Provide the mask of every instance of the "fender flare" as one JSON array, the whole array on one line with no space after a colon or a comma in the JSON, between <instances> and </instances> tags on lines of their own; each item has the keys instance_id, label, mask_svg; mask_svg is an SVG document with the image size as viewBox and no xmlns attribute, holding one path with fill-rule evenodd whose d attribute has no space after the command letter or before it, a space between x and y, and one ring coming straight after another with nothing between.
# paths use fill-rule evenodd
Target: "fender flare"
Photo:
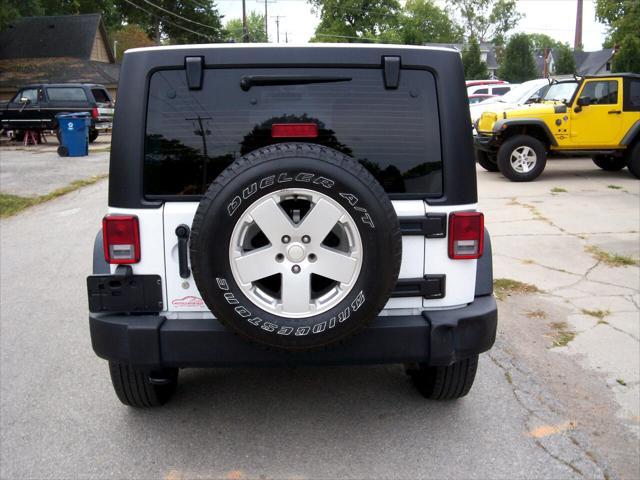
<instances>
[{"instance_id":1,"label":"fender flare","mask_svg":"<svg viewBox=\"0 0 640 480\"><path fill-rule=\"evenodd\" d=\"M631 127L621 140L620 144L626 146L630 145L638 138L640 138L640 120L637 120Z\"/></svg>"},{"instance_id":2,"label":"fender flare","mask_svg":"<svg viewBox=\"0 0 640 480\"><path fill-rule=\"evenodd\" d=\"M477 261L475 287L475 297L491 295L493 292L493 280L492 257L492 251L490 235L486 227L484 230L484 245L483 254Z\"/></svg>"},{"instance_id":3,"label":"fender flare","mask_svg":"<svg viewBox=\"0 0 640 480\"><path fill-rule=\"evenodd\" d=\"M94 241L93 258L93 266L92 271L94 275L107 274L111 274L110 265L106 261L104 257L103 236L102 230L99 230L96 236Z\"/></svg>"},{"instance_id":4,"label":"fender flare","mask_svg":"<svg viewBox=\"0 0 640 480\"><path fill-rule=\"evenodd\" d=\"M542 128L551 146L558 146L557 142L555 138L548 127L545 122L539 119L531 118L519 118L517 119L501 119L496 121L494 125L493 130L494 134L498 133L502 130L504 126L525 126L530 125Z\"/></svg>"}]
</instances>

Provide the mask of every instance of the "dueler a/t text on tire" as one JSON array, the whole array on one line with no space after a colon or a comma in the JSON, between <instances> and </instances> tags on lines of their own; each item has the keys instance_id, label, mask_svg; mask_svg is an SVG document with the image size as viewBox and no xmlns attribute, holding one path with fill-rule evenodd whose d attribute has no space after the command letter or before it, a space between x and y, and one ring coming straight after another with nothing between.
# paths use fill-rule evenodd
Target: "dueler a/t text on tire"
<instances>
[{"instance_id":1,"label":"dueler a/t text on tire","mask_svg":"<svg viewBox=\"0 0 640 480\"><path fill-rule=\"evenodd\" d=\"M240 335L256 343L287 350L305 350L329 346L354 335L379 313L387 301L397 281L401 259L401 236L395 211L385 192L369 172L353 159L329 148L307 143L282 143L254 151L236 161L213 182L203 197L194 218L190 246L190 256L194 279L206 304L221 322Z\"/></svg>"}]
</instances>

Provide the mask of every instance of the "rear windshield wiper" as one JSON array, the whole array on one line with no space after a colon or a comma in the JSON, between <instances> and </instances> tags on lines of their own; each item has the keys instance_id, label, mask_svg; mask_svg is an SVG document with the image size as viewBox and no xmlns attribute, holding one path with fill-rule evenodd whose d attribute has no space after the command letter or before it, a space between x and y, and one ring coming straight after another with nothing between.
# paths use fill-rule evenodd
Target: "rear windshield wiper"
<instances>
[{"instance_id":1,"label":"rear windshield wiper","mask_svg":"<svg viewBox=\"0 0 640 480\"><path fill-rule=\"evenodd\" d=\"M242 90L247 91L254 86L288 85L297 85L319 83L326 83L352 81L352 77L334 76L311 76L289 75L250 75L246 76L243 76L240 81L240 86Z\"/></svg>"}]
</instances>

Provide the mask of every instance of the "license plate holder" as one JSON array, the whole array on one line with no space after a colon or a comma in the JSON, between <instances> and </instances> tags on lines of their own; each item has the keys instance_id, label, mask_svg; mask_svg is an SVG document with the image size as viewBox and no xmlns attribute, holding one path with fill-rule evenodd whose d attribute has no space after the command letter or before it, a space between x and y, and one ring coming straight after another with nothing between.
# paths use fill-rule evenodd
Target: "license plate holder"
<instances>
[{"instance_id":1,"label":"license plate holder","mask_svg":"<svg viewBox=\"0 0 640 480\"><path fill-rule=\"evenodd\" d=\"M160 275L92 275L87 278L87 285L89 305L89 309L91 313L112 312L141 313L149 313L162 311L163 307L162 288L162 283Z\"/></svg>"}]
</instances>

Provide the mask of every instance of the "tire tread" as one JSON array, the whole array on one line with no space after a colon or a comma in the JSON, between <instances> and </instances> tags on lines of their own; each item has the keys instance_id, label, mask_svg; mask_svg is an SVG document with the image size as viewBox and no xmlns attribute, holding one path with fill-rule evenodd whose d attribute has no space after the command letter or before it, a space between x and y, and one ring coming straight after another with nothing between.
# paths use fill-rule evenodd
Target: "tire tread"
<instances>
[{"instance_id":1,"label":"tire tread","mask_svg":"<svg viewBox=\"0 0 640 480\"><path fill-rule=\"evenodd\" d=\"M375 196L381 198L387 194L379 183L368 170L352 158L333 149L314 144L290 142L272 145L255 150L241 157L214 179L202 198L193 219L191 234L191 248L198 245L204 219L209 207L221 190L233 179L247 169L276 155L280 158L294 157L307 151L313 153L318 161L323 161L343 169L358 177ZM402 236L399 227L391 229L392 243L395 249L389 253L391 262L396 266L395 279L398 276L402 257ZM305 351L333 348L343 343L367 327L376 316L372 315L369 319L344 337L339 340L304 348ZM398 225L397 215L390 202L381 202L387 225ZM391 284L385 293L380 295L374 309L377 314L385 305L395 286ZM223 315L218 314L214 311L213 313L220 322L238 335L236 331ZM243 335L242 337L251 343L267 349L274 348ZM191 268L195 279L201 272L198 262L191 262ZM201 292L204 298L205 293Z\"/></svg>"},{"instance_id":2,"label":"tire tread","mask_svg":"<svg viewBox=\"0 0 640 480\"><path fill-rule=\"evenodd\" d=\"M167 385L154 385L149 380L150 371L134 368L129 365L117 362L109 362L109 368L114 391L121 402L126 405L139 408L145 408L159 406L167 402L174 392L177 384L177 372L175 372L175 378Z\"/></svg>"},{"instance_id":3,"label":"tire tread","mask_svg":"<svg viewBox=\"0 0 640 480\"><path fill-rule=\"evenodd\" d=\"M419 369L414 371L410 372L411 379L418 390L424 397L435 400L452 400L466 396L469 392L474 382L478 363L478 356L476 355L456 362L448 366L438 366L420 365Z\"/></svg>"}]
</instances>

